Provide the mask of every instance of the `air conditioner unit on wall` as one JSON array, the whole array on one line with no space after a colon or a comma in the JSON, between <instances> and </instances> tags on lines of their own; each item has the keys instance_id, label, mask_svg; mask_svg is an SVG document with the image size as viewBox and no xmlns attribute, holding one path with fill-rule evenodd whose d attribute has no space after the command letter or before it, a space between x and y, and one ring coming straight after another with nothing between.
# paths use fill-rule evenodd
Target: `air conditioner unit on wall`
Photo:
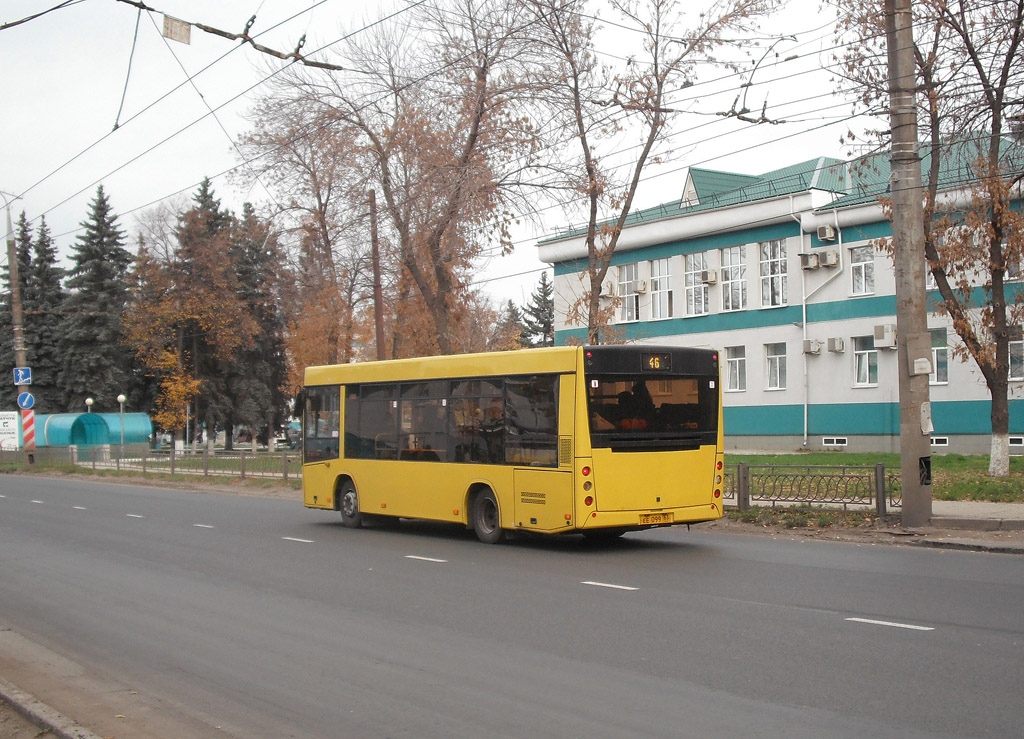
<instances>
[{"instance_id":1,"label":"air conditioner unit on wall","mask_svg":"<svg viewBox=\"0 0 1024 739\"><path fill-rule=\"evenodd\" d=\"M825 267L835 267L839 265L839 253L835 250L826 250L819 255L819 263Z\"/></svg>"},{"instance_id":2,"label":"air conditioner unit on wall","mask_svg":"<svg viewBox=\"0 0 1024 739\"><path fill-rule=\"evenodd\" d=\"M843 338L837 337L831 337L827 339L827 351L834 353L843 353L845 350L845 342Z\"/></svg>"},{"instance_id":3,"label":"air conditioner unit on wall","mask_svg":"<svg viewBox=\"0 0 1024 739\"><path fill-rule=\"evenodd\" d=\"M616 284L612 281L606 281L602 286L602 296L614 297L616 289Z\"/></svg>"},{"instance_id":4,"label":"air conditioner unit on wall","mask_svg":"<svg viewBox=\"0 0 1024 739\"><path fill-rule=\"evenodd\" d=\"M822 343L820 340L812 339L803 340L803 353L806 354L817 355L821 353Z\"/></svg>"},{"instance_id":5,"label":"air conditioner unit on wall","mask_svg":"<svg viewBox=\"0 0 1024 739\"><path fill-rule=\"evenodd\" d=\"M717 284L717 274L716 270L710 269L712 270L703 270L701 273L701 281L705 284Z\"/></svg>"},{"instance_id":6,"label":"air conditioner unit on wall","mask_svg":"<svg viewBox=\"0 0 1024 739\"><path fill-rule=\"evenodd\" d=\"M819 268L819 255L811 253L799 253L801 268L805 270L811 270Z\"/></svg>"},{"instance_id":7,"label":"air conditioner unit on wall","mask_svg":"<svg viewBox=\"0 0 1024 739\"><path fill-rule=\"evenodd\" d=\"M647 281L643 280L639 280L634 282L634 289L636 293L645 293L647 290Z\"/></svg>"},{"instance_id":8,"label":"air conditioner unit on wall","mask_svg":"<svg viewBox=\"0 0 1024 739\"><path fill-rule=\"evenodd\" d=\"M828 242L836 240L836 232L833 226L829 225L822 225L817 227L817 236L819 240Z\"/></svg>"},{"instance_id":9,"label":"air conditioner unit on wall","mask_svg":"<svg viewBox=\"0 0 1024 739\"><path fill-rule=\"evenodd\" d=\"M893 323L874 326L874 348L879 349L879 348L894 349L897 347L897 342L896 327Z\"/></svg>"}]
</instances>

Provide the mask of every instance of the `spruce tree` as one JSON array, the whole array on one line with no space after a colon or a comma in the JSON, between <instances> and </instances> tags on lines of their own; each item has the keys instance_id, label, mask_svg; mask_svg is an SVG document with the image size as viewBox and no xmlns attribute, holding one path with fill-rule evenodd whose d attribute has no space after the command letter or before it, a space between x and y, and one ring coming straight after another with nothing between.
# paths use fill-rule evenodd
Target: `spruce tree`
<instances>
[{"instance_id":1,"label":"spruce tree","mask_svg":"<svg viewBox=\"0 0 1024 739\"><path fill-rule=\"evenodd\" d=\"M64 393L59 383L61 364L61 349L60 345L65 295L61 282L64 276L64 270L58 266L57 250L45 221L41 218L32 247L32 256L26 272L24 309L25 337L33 375L32 393L35 397L35 409L41 413L57 413L66 411Z\"/></svg>"},{"instance_id":2,"label":"spruce tree","mask_svg":"<svg viewBox=\"0 0 1024 739\"><path fill-rule=\"evenodd\" d=\"M129 407L138 407L138 391L133 382L131 355L122 344L122 320L128 297L128 275L132 260L130 253L124 248L125 236L118 226L116 217L101 184L91 205L88 217L81 224L85 232L77 237L72 249L72 264L66 283L68 294L64 301L60 348L62 362L59 383L64 391L65 409L82 411L85 398L92 397L96 400L95 410L111 412L118 410L117 396L122 393L129 396Z\"/></svg>"},{"instance_id":3,"label":"spruce tree","mask_svg":"<svg viewBox=\"0 0 1024 739\"><path fill-rule=\"evenodd\" d=\"M226 425L230 432L237 424L265 430L268 437L285 421L286 399L281 389L285 382L284 319L278 306L277 291L282 260L268 226L260 221L250 203L244 203L241 217L235 224L231 247L231 259L237 278L238 300L255 323L256 332L251 341L239 346L226 368L229 395L232 400Z\"/></svg>"},{"instance_id":4,"label":"spruce tree","mask_svg":"<svg viewBox=\"0 0 1024 739\"><path fill-rule=\"evenodd\" d=\"M553 284L549 281L547 271L543 271L541 275L539 282L528 303L524 310L524 318L525 334L529 341L529 346L554 346L554 311Z\"/></svg>"},{"instance_id":5,"label":"spruce tree","mask_svg":"<svg viewBox=\"0 0 1024 739\"><path fill-rule=\"evenodd\" d=\"M195 379L201 381L200 392L196 402L196 429L205 424L208 437L231 414L232 400L228 391L225 363L235 350L214 327L239 311L236 301L236 284L230 260L230 235L233 216L215 196L209 178L204 178L193 198L193 207L179 216L175 270L179 273L177 286L185 303L194 303L191 309L184 312L186 320L180 327Z\"/></svg>"}]
</instances>

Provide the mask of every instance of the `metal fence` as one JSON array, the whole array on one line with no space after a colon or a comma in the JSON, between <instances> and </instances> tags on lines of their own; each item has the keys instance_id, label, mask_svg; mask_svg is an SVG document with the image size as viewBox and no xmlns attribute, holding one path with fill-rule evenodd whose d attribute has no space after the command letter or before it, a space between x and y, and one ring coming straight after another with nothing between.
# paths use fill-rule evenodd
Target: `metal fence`
<instances>
[{"instance_id":1,"label":"metal fence","mask_svg":"<svg viewBox=\"0 0 1024 739\"><path fill-rule=\"evenodd\" d=\"M204 476L222 476L245 479L250 478L276 478L285 481L301 478L301 455L295 451L287 450L278 452L237 450L230 451L202 449L192 450L155 450L144 444L127 444L122 447L118 445L99 445L79 447L44 447L31 452L38 463L67 463L88 468ZM28 452L0 452L0 461L25 463Z\"/></svg>"},{"instance_id":2,"label":"metal fence","mask_svg":"<svg viewBox=\"0 0 1024 739\"><path fill-rule=\"evenodd\" d=\"M741 464L727 467L723 495L725 503L740 510L748 509L752 503L767 504L772 507L799 504L814 504L846 510L872 508L881 516L886 516L888 509L902 507L899 472L887 470L884 465L866 466L760 465Z\"/></svg>"},{"instance_id":3,"label":"metal fence","mask_svg":"<svg viewBox=\"0 0 1024 739\"><path fill-rule=\"evenodd\" d=\"M852 510L872 509L884 517L890 509L902 507L899 470L886 470L885 465L864 466L751 465L742 464L727 466L723 489L723 501L725 506L745 510L754 504L774 507L807 504ZM32 453L39 463L69 463L96 469L111 469L157 473L254 478L275 478L287 481L301 478L301 455L298 451L260 452L241 450L155 450L143 445L105 445L77 448L41 448ZM0 462L25 463L27 453L22 451L0 451Z\"/></svg>"}]
</instances>

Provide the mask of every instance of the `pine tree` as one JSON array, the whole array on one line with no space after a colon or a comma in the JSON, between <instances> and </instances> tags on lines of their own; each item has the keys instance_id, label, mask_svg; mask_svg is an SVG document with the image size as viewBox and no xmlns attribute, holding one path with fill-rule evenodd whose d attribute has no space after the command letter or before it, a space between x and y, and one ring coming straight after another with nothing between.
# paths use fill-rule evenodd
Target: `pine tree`
<instances>
[{"instance_id":1,"label":"pine tree","mask_svg":"<svg viewBox=\"0 0 1024 739\"><path fill-rule=\"evenodd\" d=\"M553 284L549 281L547 271L543 271L541 275L539 282L528 303L524 310L523 322L525 327L525 336L529 341L528 346L554 346L554 311Z\"/></svg>"},{"instance_id":2,"label":"pine tree","mask_svg":"<svg viewBox=\"0 0 1024 739\"><path fill-rule=\"evenodd\" d=\"M124 248L125 236L118 226L116 217L101 184L91 205L87 220L81 223L86 232L78 236L72 248L72 265L66 283L68 294L63 303L60 348L62 364L58 381L64 392L64 408L80 410L86 397L95 398L95 410L112 412L118 409L117 396L123 393L129 396L129 407L138 405L138 389L134 386L131 355L122 344L122 323L128 297L128 275L132 260L131 254Z\"/></svg>"},{"instance_id":3,"label":"pine tree","mask_svg":"<svg viewBox=\"0 0 1024 739\"><path fill-rule=\"evenodd\" d=\"M251 341L239 347L226 366L228 393L232 401L225 423L230 444L231 432L237 424L265 430L269 438L285 420L286 397L281 389L287 379L284 345L284 319L278 307L277 294L278 272L282 261L268 225L260 221L250 203L244 203L241 217L235 224L230 251L238 282L238 299L244 310L255 322L256 332Z\"/></svg>"},{"instance_id":4,"label":"pine tree","mask_svg":"<svg viewBox=\"0 0 1024 739\"><path fill-rule=\"evenodd\" d=\"M525 333L521 311L513 301L509 299L494 326L491 339L488 343L488 350L503 351L529 346Z\"/></svg>"},{"instance_id":5,"label":"pine tree","mask_svg":"<svg viewBox=\"0 0 1024 739\"><path fill-rule=\"evenodd\" d=\"M59 383L60 371L62 366L60 345L65 295L61 282L66 272L58 266L57 250L45 221L41 218L32 247L32 256L26 269L24 315L26 344L33 373L32 393L35 397L35 409L42 413L57 413L66 411L64 393Z\"/></svg>"}]
</instances>

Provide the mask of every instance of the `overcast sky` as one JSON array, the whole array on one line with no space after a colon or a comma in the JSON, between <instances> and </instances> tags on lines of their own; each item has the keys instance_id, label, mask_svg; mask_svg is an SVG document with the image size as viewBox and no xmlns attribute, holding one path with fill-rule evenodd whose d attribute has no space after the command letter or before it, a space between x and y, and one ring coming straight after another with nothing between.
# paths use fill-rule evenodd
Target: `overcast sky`
<instances>
[{"instance_id":1,"label":"overcast sky","mask_svg":"<svg viewBox=\"0 0 1024 739\"><path fill-rule=\"evenodd\" d=\"M176 192L189 196L203 177L210 176L223 203L237 212L245 199L260 204L269 201L263 190L240 191L223 175L239 162L230 140L249 127L242 117L267 70L285 65L252 49L192 28L190 45L163 40L157 29L162 17L113 0L73 0L67 6L0 33L3 101L0 105L0 190L23 197L11 206L14 220L23 209L32 220L43 214L65 256L99 183L103 184L127 232L135 233L135 215ZM677 153L666 163L648 171L636 205L643 208L679 197L688 165L754 174L822 155L846 156L838 141L849 125L850 105L833 96L828 74L819 70L831 58L833 10L819 11L816 0L793 0L791 8L771 20L772 30L794 36L780 42L754 75L746 105L758 114L767 95L769 117L786 124L753 126L711 115L687 117L673 138ZM290 52L304 33L307 37L303 52L310 53L407 4L384 0L355 3L350 0L152 0L146 4L171 16L239 33L254 13L253 35L280 24L258 41L272 48ZM481 285L498 301L526 302L543 266L536 258L535 237L565 227L562 212L547 212L538 231L521 230L514 256L493 258L482 264ZM736 94L737 81L712 70L680 104L711 112L728 108ZM0 6L0 25L61 5L62 0L5 0Z\"/></svg>"}]
</instances>

